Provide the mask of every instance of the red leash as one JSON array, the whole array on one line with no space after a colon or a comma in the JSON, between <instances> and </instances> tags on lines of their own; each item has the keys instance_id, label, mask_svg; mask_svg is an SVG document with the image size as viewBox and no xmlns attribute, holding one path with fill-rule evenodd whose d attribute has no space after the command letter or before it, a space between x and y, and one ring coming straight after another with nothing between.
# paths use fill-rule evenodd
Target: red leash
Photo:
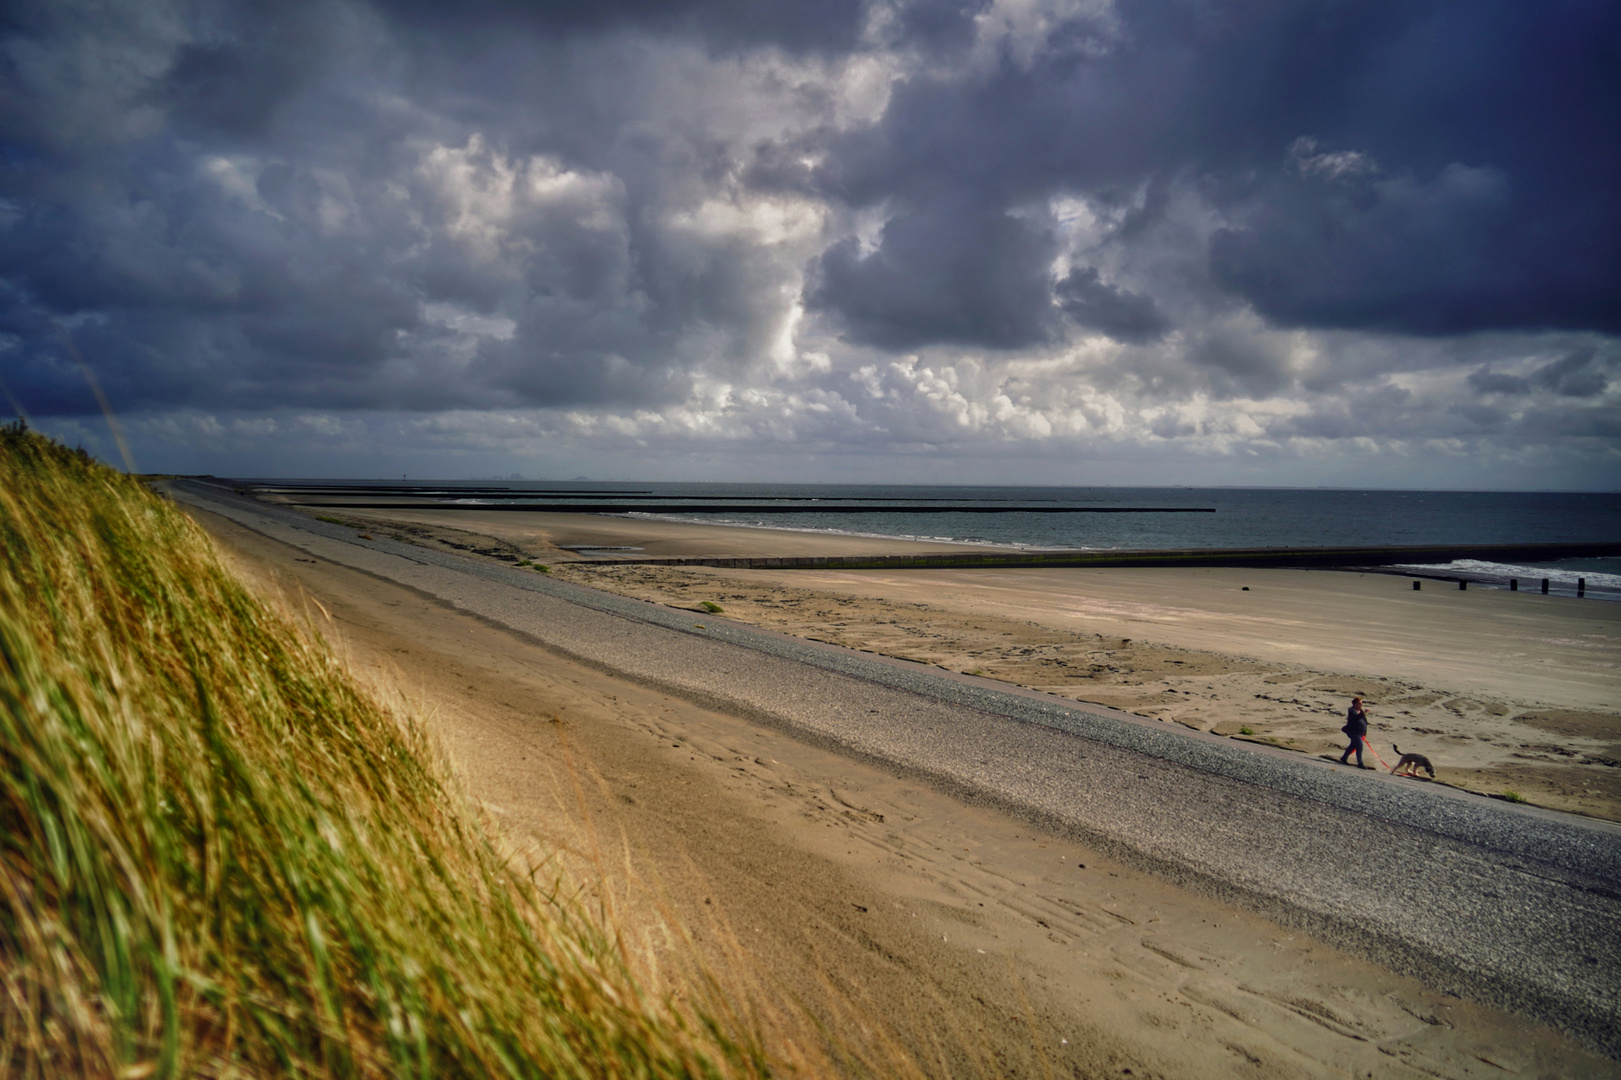
<instances>
[{"instance_id":1,"label":"red leash","mask_svg":"<svg viewBox=\"0 0 1621 1080\"><path fill-rule=\"evenodd\" d=\"M1390 766L1382 760L1374 748L1372 743L1364 736L1362 741L1373 755L1388 772Z\"/></svg>"}]
</instances>

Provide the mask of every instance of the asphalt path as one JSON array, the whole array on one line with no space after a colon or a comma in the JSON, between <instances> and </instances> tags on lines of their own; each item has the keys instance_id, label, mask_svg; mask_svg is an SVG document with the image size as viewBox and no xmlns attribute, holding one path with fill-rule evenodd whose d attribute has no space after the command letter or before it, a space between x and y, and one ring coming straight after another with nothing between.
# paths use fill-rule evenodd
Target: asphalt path
<instances>
[{"instance_id":1,"label":"asphalt path","mask_svg":"<svg viewBox=\"0 0 1621 1080\"><path fill-rule=\"evenodd\" d=\"M1519 1011L1568 1031L1612 1058L1621 1058L1621 828L1260 748L901 661L799 639L554 581L537 572L444 553L317 520L192 480L166 484L169 494L320 557L402 584L610 672L792 732L796 736L930 782L970 802L992 805L1177 882L1237 903L1460 996Z\"/></svg>"}]
</instances>

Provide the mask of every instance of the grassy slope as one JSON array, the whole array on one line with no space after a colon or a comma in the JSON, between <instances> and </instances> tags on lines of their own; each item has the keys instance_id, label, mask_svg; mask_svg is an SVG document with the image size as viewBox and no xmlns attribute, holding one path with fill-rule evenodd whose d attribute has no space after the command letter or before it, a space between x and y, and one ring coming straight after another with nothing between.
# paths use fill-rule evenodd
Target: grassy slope
<instances>
[{"instance_id":1,"label":"grassy slope","mask_svg":"<svg viewBox=\"0 0 1621 1080\"><path fill-rule=\"evenodd\" d=\"M434 775L418 733L386 714L353 686L324 647L266 609L222 569L201 531L133 480L14 426L0 429L0 1071L8 1075L608 1076L757 1075L765 1070L754 1040L730 1038L713 1019L677 1016L639 991L611 937L569 904L511 871Z\"/></svg>"}]
</instances>

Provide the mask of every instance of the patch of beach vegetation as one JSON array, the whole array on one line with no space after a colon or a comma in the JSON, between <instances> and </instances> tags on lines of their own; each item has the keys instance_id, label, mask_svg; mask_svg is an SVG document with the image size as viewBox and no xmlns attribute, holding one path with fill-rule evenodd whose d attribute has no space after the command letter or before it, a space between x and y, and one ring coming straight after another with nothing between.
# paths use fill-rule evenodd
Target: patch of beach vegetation
<instances>
[{"instance_id":1,"label":"patch of beach vegetation","mask_svg":"<svg viewBox=\"0 0 1621 1080\"><path fill-rule=\"evenodd\" d=\"M360 691L318 636L268 608L224 569L201 530L136 481L16 425L0 430L0 1071L9 1076L290 1076L717 1077L766 1075L774 1066L759 1038L718 996L656 994L631 970L611 925L579 898L590 893L541 865L509 860L437 770L423 731Z\"/></svg>"}]
</instances>

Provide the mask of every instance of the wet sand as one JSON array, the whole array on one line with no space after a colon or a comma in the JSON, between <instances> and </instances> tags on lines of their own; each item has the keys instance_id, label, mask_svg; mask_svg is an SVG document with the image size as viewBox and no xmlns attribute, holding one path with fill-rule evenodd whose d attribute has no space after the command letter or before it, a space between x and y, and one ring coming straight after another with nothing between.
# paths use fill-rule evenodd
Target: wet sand
<instances>
[{"instance_id":1,"label":"wet sand","mask_svg":"<svg viewBox=\"0 0 1621 1080\"><path fill-rule=\"evenodd\" d=\"M1615 1075L1615 1068L1538 1025L1450 998L1254 916L1181 890L992 811L965 805L916 783L569 659L415 593L207 517L209 525L264 588L321 599L354 667L432 722L472 794L513 839L556 845L608 873L608 886L653 961L672 955L649 913L675 917L728 983L769 1001L794 995L816 1007L840 1037L859 1044L885 1022L932 1075L1382 1076L1470 1076L1506 1070L1530 1075ZM454 545L490 546L460 533L446 536Z\"/></svg>"},{"instance_id":2,"label":"wet sand","mask_svg":"<svg viewBox=\"0 0 1621 1080\"><path fill-rule=\"evenodd\" d=\"M838 535L818 532L726 526L590 514L458 511L452 516L445 513L324 508L319 513L347 520L381 520L410 523L439 533L461 532L539 544L549 548L587 546L599 549L632 548L644 555L680 557L707 556L720 557L902 554L921 552L985 551L983 546L877 537ZM566 558L591 558L592 552L558 552Z\"/></svg>"}]
</instances>

